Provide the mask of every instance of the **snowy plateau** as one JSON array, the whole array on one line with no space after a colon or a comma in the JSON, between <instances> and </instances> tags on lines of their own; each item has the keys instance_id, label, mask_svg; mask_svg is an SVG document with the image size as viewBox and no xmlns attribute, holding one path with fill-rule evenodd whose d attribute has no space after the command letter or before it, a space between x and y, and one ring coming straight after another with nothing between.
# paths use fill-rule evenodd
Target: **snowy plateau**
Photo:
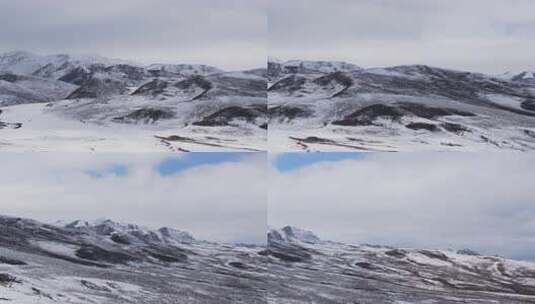
<instances>
[{"instance_id":1,"label":"snowy plateau","mask_svg":"<svg viewBox=\"0 0 535 304\"><path fill-rule=\"evenodd\" d=\"M448 250L398 248L370 245L352 245L323 240L312 232L290 226L279 229L270 229L267 234L267 245L217 243L198 239L188 232L166 227L155 229L108 220L61 222L50 224L18 217L0 216L0 303L170 303L176 304L245 303L326 303L394 304L439 303L501 303L514 304L535 302L535 263L481 255L469 249Z\"/></svg>"},{"instance_id":2,"label":"snowy plateau","mask_svg":"<svg viewBox=\"0 0 535 304\"><path fill-rule=\"evenodd\" d=\"M96 56L73 56L64 54L43 56L21 51L0 54L0 151L99 151L118 152L135 151L139 152L160 151L254 151L266 149L267 125L266 68L262 68L243 71L223 71L212 66L185 64L158 64L144 65Z\"/></svg>"},{"instance_id":3,"label":"snowy plateau","mask_svg":"<svg viewBox=\"0 0 535 304\"><path fill-rule=\"evenodd\" d=\"M380 68L364 68L344 62L294 60L285 62L280 60L270 59L268 63L268 77L269 149L275 151L480 151L503 150L529 151L535 149L535 78L533 72L507 73L498 76L419 65L410 65Z\"/></svg>"}]
</instances>

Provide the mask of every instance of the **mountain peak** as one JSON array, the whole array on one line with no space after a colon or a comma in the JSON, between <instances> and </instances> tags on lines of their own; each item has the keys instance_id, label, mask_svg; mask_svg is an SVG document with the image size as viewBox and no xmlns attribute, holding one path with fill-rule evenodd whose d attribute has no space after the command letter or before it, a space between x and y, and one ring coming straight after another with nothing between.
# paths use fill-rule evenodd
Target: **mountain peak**
<instances>
[{"instance_id":1,"label":"mountain peak","mask_svg":"<svg viewBox=\"0 0 535 304\"><path fill-rule=\"evenodd\" d=\"M283 62L279 60L273 61L268 59L268 63L272 63L271 64L273 68L273 64L280 65L281 71L287 73L331 73L339 71L345 71L345 72L358 70L362 69L360 67L354 64L342 61L333 61L311 60L291 60Z\"/></svg>"},{"instance_id":2,"label":"mountain peak","mask_svg":"<svg viewBox=\"0 0 535 304\"><path fill-rule=\"evenodd\" d=\"M147 67L147 71L157 71L170 73L179 74L186 76L199 75L204 75L204 76L223 72L223 70L217 68L212 66L200 64L152 64Z\"/></svg>"},{"instance_id":3,"label":"mountain peak","mask_svg":"<svg viewBox=\"0 0 535 304\"><path fill-rule=\"evenodd\" d=\"M529 80L534 80L535 78L535 72L533 71L524 71L512 77L513 82L514 81Z\"/></svg>"},{"instance_id":4,"label":"mountain peak","mask_svg":"<svg viewBox=\"0 0 535 304\"><path fill-rule=\"evenodd\" d=\"M0 58L15 57L21 57L19 58L26 57L33 57L37 56L36 54L28 51L20 50L15 50L6 52L0 54Z\"/></svg>"},{"instance_id":5,"label":"mountain peak","mask_svg":"<svg viewBox=\"0 0 535 304\"><path fill-rule=\"evenodd\" d=\"M466 249L461 249L457 251L457 254L473 256L480 256L481 254L476 251L472 250L468 248L464 248Z\"/></svg>"},{"instance_id":6,"label":"mountain peak","mask_svg":"<svg viewBox=\"0 0 535 304\"><path fill-rule=\"evenodd\" d=\"M281 240L288 241L295 241L313 244L321 242L319 237L318 237L311 231L288 225L279 230L273 229L268 232L268 237L270 240L281 241Z\"/></svg>"},{"instance_id":7,"label":"mountain peak","mask_svg":"<svg viewBox=\"0 0 535 304\"><path fill-rule=\"evenodd\" d=\"M181 243L190 243L194 241L195 239L192 234L186 231L178 230L173 228L167 227L162 227L157 230L165 241L169 241L169 240Z\"/></svg>"},{"instance_id":8,"label":"mountain peak","mask_svg":"<svg viewBox=\"0 0 535 304\"><path fill-rule=\"evenodd\" d=\"M518 72L508 71L504 73L497 75L498 78L513 81L531 81L535 80L535 71L526 70Z\"/></svg>"},{"instance_id":9,"label":"mountain peak","mask_svg":"<svg viewBox=\"0 0 535 304\"><path fill-rule=\"evenodd\" d=\"M0 54L0 72L4 73L8 72L20 75L30 75L37 76L49 79L58 79L77 67L82 67L100 64L106 66L121 64L134 64L128 61L116 59L112 59L97 55L81 55L77 56L66 54L40 55L25 51L13 51Z\"/></svg>"},{"instance_id":10,"label":"mountain peak","mask_svg":"<svg viewBox=\"0 0 535 304\"><path fill-rule=\"evenodd\" d=\"M63 225L64 228L71 229L77 229L94 231L98 234L104 235L108 235L115 232L122 232L132 230L142 230L139 226L134 224L120 223L106 218L102 218L91 221L79 219Z\"/></svg>"},{"instance_id":11,"label":"mountain peak","mask_svg":"<svg viewBox=\"0 0 535 304\"><path fill-rule=\"evenodd\" d=\"M91 221L83 220L76 220L65 224L64 222L56 222L56 226L62 227L62 228L88 232L104 236L120 236L124 239L128 238L127 236L143 240L148 239L155 241L169 243L191 243L196 240L191 233L173 228L167 227L162 227L156 230L149 229L135 224L117 222L107 218L104 218Z\"/></svg>"}]
</instances>

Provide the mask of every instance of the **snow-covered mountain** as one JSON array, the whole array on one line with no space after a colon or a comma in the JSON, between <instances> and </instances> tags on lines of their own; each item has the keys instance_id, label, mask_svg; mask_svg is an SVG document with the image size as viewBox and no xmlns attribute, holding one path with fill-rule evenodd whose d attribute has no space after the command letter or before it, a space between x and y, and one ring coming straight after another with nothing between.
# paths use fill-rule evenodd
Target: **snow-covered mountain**
<instances>
[{"instance_id":1,"label":"snow-covered mountain","mask_svg":"<svg viewBox=\"0 0 535 304\"><path fill-rule=\"evenodd\" d=\"M10 52L0 56L0 129L2 133L1 149L15 151L126 151L134 149L138 151L206 151L265 150L269 140L269 149L276 151L436 151L533 150L535 146L535 79L532 72L512 73L498 77L481 74L417 65L376 68L364 68L344 62L294 60L290 61L269 60L267 69L226 72L212 66L184 64L154 64L146 66L125 61L99 57L60 55L41 56L25 52Z\"/></svg>"},{"instance_id":2,"label":"snow-covered mountain","mask_svg":"<svg viewBox=\"0 0 535 304\"><path fill-rule=\"evenodd\" d=\"M511 304L532 303L535 299L535 263L481 255L469 249L454 251L402 248L367 245L351 245L319 239L313 232L291 226L268 230L266 246L222 244L194 239L190 233L169 228L151 229L134 224L125 224L109 220L60 222L49 224L23 218L0 216L0 299L14 303L250 303L349 303L356 300L361 304L390 303L505 303Z\"/></svg>"},{"instance_id":3,"label":"snow-covered mountain","mask_svg":"<svg viewBox=\"0 0 535 304\"><path fill-rule=\"evenodd\" d=\"M4 130L2 148L9 150L67 150L128 151L133 146L138 146L139 151L168 150L265 150L267 122L266 69L232 72L228 72L206 65L176 64L154 64L146 66L125 61L96 57L80 57L65 55L42 56L24 52L11 52L0 55L0 106L3 111L0 122L22 124L16 131Z\"/></svg>"},{"instance_id":4,"label":"snow-covered mountain","mask_svg":"<svg viewBox=\"0 0 535 304\"><path fill-rule=\"evenodd\" d=\"M350 72L356 70L360 70L359 66L349 63L338 61L322 61L300 60L281 61L276 59L270 58L268 61L268 77L270 84L284 76L295 74L319 75L337 72Z\"/></svg>"},{"instance_id":5,"label":"snow-covered mountain","mask_svg":"<svg viewBox=\"0 0 535 304\"><path fill-rule=\"evenodd\" d=\"M107 219L100 219L95 221L89 221L77 220L60 226L61 227L78 231L83 231L90 234L93 234L98 237L108 237L113 241L126 244L150 242L157 242L165 244L190 244L195 241L194 237L187 231L182 231L168 227L162 227L157 230L153 230L133 224L126 224L120 223Z\"/></svg>"},{"instance_id":6,"label":"snow-covered mountain","mask_svg":"<svg viewBox=\"0 0 535 304\"><path fill-rule=\"evenodd\" d=\"M219 73L222 73L223 71L214 67L205 65L180 64L152 64L147 67L148 71L152 73L159 74L171 73L172 74L180 74L184 76L201 75L207 75Z\"/></svg>"},{"instance_id":7,"label":"snow-covered mountain","mask_svg":"<svg viewBox=\"0 0 535 304\"><path fill-rule=\"evenodd\" d=\"M89 67L95 65L109 66L118 65L138 65L129 61L117 59L111 59L96 55L94 56L74 56L66 54L47 55L45 56L23 51L12 51L0 55L0 72L4 73L8 72L13 74L29 76L34 76L51 79L58 79L75 69L81 67Z\"/></svg>"},{"instance_id":8,"label":"snow-covered mountain","mask_svg":"<svg viewBox=\"0 0 535 304\"><path fill-rule=\"evenodd\" d=\"M64 98L76 89L76 85L70 84L65 82L39 78L34 76L20 75L6 73L0 75L0 94L1 106L5 106L29 103L39 103L50 102Z\"/></svg>"},{"instance_id":9,"label":"snow-covered mountain","mask_svg":"<svg viewBox=\"0 0 535 304\"><path fill-rule=\"evenodd\" d=\"M196 240L189 233L164 227L156 230L147 229L134 224L123 224L108 220L90 222L77 220L70 223L51 225L28 219L0 216L0 300L12 303L171 303L175 304L206 303L265 303L265 248L252 245L242 246Z\"/></svg>"},{"instance_id":10,"label":"snow-covered mountain","mask_svg":"<svg viewBox=\"0 0 535 304\"><path fill-rule=\"evenodd\" d=\"M359 303L363 304L392 303L504 303L512 304L531 303L535 300L535 263L531 262L518 261L492 256L482 256L471 250L465 249L456 252L439 250L400 248L366 245L353 245L321 240L314 235L315 242L307 242L313 234L308 231L305 239L279 236L289 236L300 229L286 227L280 230L272 229L268 234L268 264L271 277L268 298L270 303Z\"/></svg>"},{"instance_id":11,"label":"snow-covered mountain","mask_svg":"<svg viewBox=\"0 0 535 304\"><path fill-rule=\"evenodd\" d=\"M501 78L512 81L519 82L531 83L535 83L535 72L533 71L523 71L518 73L508 72L504 73L498 76Z\"/></svg>"},{"instance_id":12,"label":"snow-covered mountain","mask_svg":"<svg viewBox=\"0 0 535 304\"><path fill-rule=\"evenodd\" d=\"M518 79L530 79L527 73L508 79L475 73L451 70L421 65L412 65L381 68L353 68L325 71L302 69L282 69L281 62L268 63L269 86L268 93L270 149L278 151L313 150L328 151L348 150L371 151L430 151L533 150L535 146L535 84Z\"/></svg>"},{"instance_id":13,"label":"snow-covered mountain","mask_svg":"<svg viewBox=\"0 0 535 304\"><path fill-rule=\"evenodd\" d=\"M318 243L320 240L313 232L299 228L291 226L286 226L279 230L275 229L270 229L268 232L269 239L282 241L299 242L309 243L311 244Z\"/></svg>"}]
</instances>

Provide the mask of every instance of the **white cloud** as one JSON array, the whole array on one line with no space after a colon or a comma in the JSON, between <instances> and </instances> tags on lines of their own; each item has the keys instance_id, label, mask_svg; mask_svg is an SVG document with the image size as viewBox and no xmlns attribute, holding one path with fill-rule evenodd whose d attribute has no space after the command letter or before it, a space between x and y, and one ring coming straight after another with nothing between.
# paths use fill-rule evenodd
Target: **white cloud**
<instances>
[{"instance_id":1,"label":"white cloud","mask_svg":"<svg viewBox=\"0 0 535 304\"><path fill-rule=\"evenodd\" d=\"M533 237L535 230L535 193L532 185L535 178L535 155L529 154L414 153L386 154L369 154L365 159L320 163L291 172L282 174L271 169L268 211L269 224L278 227L289 224L300 226L316 231L321 237L353 243L374 243L400 246L442 248L460 248L467 247L491 254L501 254L513 257L535 259L535 241Z\"/></svg>"},{"instance_id":2,"label":"white cloud","mask_svg":"<svg viewBox=\"0 0 535 304\"><path fill-rule=\"evenodd\" d=\"M3 173L0 177L0 209L3 213L52 222L58 220L110 218L118 221L135 223L152 227L168 226L191 231L199 238L219 241L232 242L236 241L261 242L265 240L266 211L266 168L265 159L261 157L250 157L238 162L199 166L170 176L162 176L154 170L155 166L170 154L78 154L72 153L14 154L4 153L0 161ZM95 178L85 173L89 169L102 169L117 163L128 165L128 176L106 175L102 178Z\"/></svg>"}]
</instances>

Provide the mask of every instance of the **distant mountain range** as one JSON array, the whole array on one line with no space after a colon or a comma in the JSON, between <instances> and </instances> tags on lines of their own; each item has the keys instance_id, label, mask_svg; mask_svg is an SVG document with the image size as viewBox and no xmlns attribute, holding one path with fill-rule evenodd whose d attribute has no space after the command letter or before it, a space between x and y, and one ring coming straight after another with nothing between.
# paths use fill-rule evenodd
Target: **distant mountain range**
<instances>
[{"instance_id":1,"label":"distant mountain range","mask_svg":"<svg viewBox=\"0 0 535 304\"><path fill-rule=\"evenodd\" d=\"M535 79L532 72L494 76L420 65L412 65L381 68L364 68L347 63L319 61L315 62L294 60L289 62L275 61L268 62L268 97L270 136L270 149L278 151L453 151L510 150L528 151L535 149Z\"/></svg>"},{"instance_id":2,"label":"distant mountain range","mask_svg":"<svg viewBox=\"0 0 535 304\"><path fill-rule=\"evenodd\" d=\"M290 226L279 229L269 229L267 236L267 246L247 244L223 244L195 239L190 233L167 227L154 230L133 224L124 224L105 219L91 222L78 220L66 223L45 224L31 219L0 216L0 300L21 303L207 303L345 303L357 300L362 304L397 303L532 303L535 299L535 263L481 255L469 249L451 251L399 248L369 245L352 245L322 240L312 232Z\"/></svg>"},{"instance_id":3,"label":"distant mountain range","mask_svg":"<svg viewBox=\"0 0 535 304\"><path fill-rule=\"evenodd\" d=\"M507 72L498 76L498 77L513 81L520 82L531 83L531 84L535 83L535 72L533 71L523 71L519 73L517 73Z\"/></svg>"},{"instance_id":4,"label":"distant mountain range","mask_svg":"<svg viewBox=\"0 0 535 304\"><path fill-rule=\"evenodd\" d=\"M42 56L24 52L10 52L0 55L0 127L2 134L1 149L9 151L125 151L133 148L139 151L296 151L474 151L507 150L530 151L535 148L535 79L532 71L494 75L451 70L423 65L412 65L378 68L365 68L347 62L293 60L289 61L269 60L266 68L230 72L206 65L176 64L154 64L146 65L101 57L61 55Z\"/></svg>"},{"instance_id":5,"label":"distant mountain range","mask_svg":"<svg viewBox=\"0 0 535 304\"><path fill-rule=\"evenodd\" d=\"M125 150L127 145L138 145L144 150L207 150L211 149L258 150L264 149L267 125L266 90L266 69L262 68L244 71L228 72L206 65L176 64L160 64L142 65L129 62L101 57L81 57L62 54L58 55L43 56L21 51L0 54L0 106L4 112L0 115L0 129L18 124L17 131L6 131L4 147L17 150L21 144L18 136L33 137L32 145L41 149L57 149L59 142L54 142L50 134L72 131L72 135L58 139L61 143L70 142L71 149L88 150ZM117 141L116 128L126 132ZM147 133L145 140L138 139L142 133ZM34 146L24 146L23 149L31 150Z\"/></svg>"},{"instance_id":6,"label":"distant mountain range","mask_svg":"<svg viewBox=\"0 0 535 304\"><path fill-rule=\"evenodd\" d=\"M266 247L225 244L196 240L190 233L166 227L154 230L131 224L122 224L107 219L93 222L77 221L52 225L28 219L0 216L0 300L15 303L176 303L265 303L265 258L262 254Z\"/></svg>"},{"instance_id":7,"label":"distant mountain range","mask_svg":"<svg viewBox=\"0 0 535 304\"><path fill-rule=\"evenodd\" d=\"M532 303L535 299L535 263L510 260L499 257L481 255L469 249L463 249L456 252L439 250L398 248L368 245L352 245L322 240L309 231L288 226L281 229L273 229L268 232L269 272L275 279L272 299L274 303L361 303L366 304L383 303Z\"/></svg>"}]
</instances>

